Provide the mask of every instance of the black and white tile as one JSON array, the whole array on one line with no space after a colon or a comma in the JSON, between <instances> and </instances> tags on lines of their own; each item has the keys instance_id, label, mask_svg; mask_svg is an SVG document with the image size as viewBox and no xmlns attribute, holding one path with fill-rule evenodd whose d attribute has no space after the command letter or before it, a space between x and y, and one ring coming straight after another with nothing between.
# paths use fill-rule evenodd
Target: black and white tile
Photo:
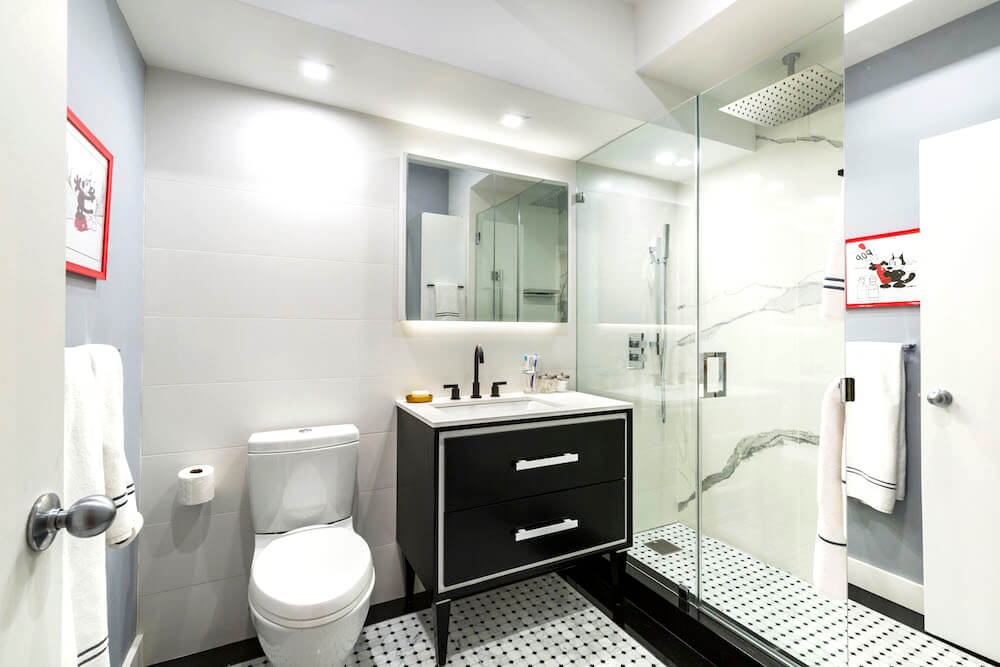
<instances>
[{"instance_id":1,"label":"black and white tile","mask_svg":"<svg viewBox=\"0 0 1000 667\"><path fill-rule=\"evenodd\" d=\"M704 601L789 655L808 665L883 666L909 666L968 667L985 664L949 645L856 603L832 601L816 593L810 584L717 540L702 536L702 597ZM696 552L697 532L686 524L674 523L636 534L630 555L648 568L695 593L697 589L698 562ZM680 547L680 551L664 555L645 545L660 538Z\"/></svg>"},{"instance_id":2,"label":"black and white tile","mask_svg":"<svg viewBox=\"0 0 1000 667\"><path fill-rule=\"evenodd\" d=\"M558 576L550 574L452 602L447 665L600 665L659 666L663 664ZM409 614L366 627L346 665L359 666L406 665L410 667L436 665L432 614L429 610ZM232 667L256 667L269 664L264 657Z\"/></svg>"}]
</instances>

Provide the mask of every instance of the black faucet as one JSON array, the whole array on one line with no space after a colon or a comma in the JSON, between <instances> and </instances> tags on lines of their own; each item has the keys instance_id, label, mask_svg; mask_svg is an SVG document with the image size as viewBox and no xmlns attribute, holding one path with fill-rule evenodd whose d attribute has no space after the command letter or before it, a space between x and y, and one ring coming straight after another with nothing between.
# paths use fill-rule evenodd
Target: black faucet
<instances>
[{"instance_id":1,"label":"black faucet","mask_svg":"<svg viewBox=\"0 0 1000 667\"><path fill-rule=\"evenodd\" d=\"M470 398L475 399L483 398L480 393L479 370L479 364L484 362L484 357L482 345L476 345L474 352L474 378L472 388L472 392Z\"/></svg>"}]
</instances>

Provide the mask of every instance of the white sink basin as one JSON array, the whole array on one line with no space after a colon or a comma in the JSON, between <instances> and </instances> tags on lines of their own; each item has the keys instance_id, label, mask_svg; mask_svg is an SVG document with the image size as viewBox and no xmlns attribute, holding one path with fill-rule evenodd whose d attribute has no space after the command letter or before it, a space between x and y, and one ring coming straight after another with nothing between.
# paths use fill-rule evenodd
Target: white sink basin
<instances>
[{"instance_id":1,"label":"white sink basin","mask_svg":"<svg viewBox=\"0 0 1000 667\"><path fill-rule=\"evenodd\" d=\"M486 419L504 416L515 416L554 408L552 404L532 398L520 398L506 401L490 401L479 403L464 402L451 405L445 404L433 406L438 410L442 411L444 417L450 419L475 419L479 418Z\"/></svg>"}]
</instances>

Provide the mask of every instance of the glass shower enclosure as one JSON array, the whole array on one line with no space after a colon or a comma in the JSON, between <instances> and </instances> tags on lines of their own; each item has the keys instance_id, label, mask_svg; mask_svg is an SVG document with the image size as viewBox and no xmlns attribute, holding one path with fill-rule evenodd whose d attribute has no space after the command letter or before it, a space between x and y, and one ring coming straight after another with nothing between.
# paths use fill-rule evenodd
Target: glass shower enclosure
<instances>
[{"instance_id":1,"label":"glass shower enclosure","mask_svg":"<svg viewBox=\"0 0 1000 667\"><path fill-rule=\"evenodd\" d=\"M843 152L843 26L838 20L738 76L674 108L667 116L638 128L583 158L578 164L578 187L585 199L576 207L578 389L633 402L633 546L628 557L632 573L655 588L693 601L698 613L710 615L778 664L847 664L848 603L820 595L812 585L817 529L817 465L821 398L829 385L844 375L843 321L823 319L821 302L824 267L840 211Z\"/></svg>"}]
</instances>

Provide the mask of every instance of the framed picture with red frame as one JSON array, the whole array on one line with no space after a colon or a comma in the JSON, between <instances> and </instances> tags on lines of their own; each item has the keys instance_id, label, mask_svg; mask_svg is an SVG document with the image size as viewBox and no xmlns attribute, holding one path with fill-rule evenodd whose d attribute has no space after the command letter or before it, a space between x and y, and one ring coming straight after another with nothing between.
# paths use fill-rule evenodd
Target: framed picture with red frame
<instances>
[{"instance_id":1,"label":"framed picture with red frame","mask_svg":"<svg viewBox=\"0 0 1000 667\"><path fill-rule=\"evenodd\" d=\"M846 308L865 308L895 306L916 306L920 304L920 262L919 227L896 232L847 239L845 249L846 270L845 279Z\"/></svg>"},{"instance_id":2,"label":"framed picture with red frame","mask_svg":"<svg viewBox=\"0 0 1000 667\"><path fill-rule=\"evenodd\" d=\"M66 142L67 165L65 187L66 270L101 280L107 279L110 208L114 157L111 153L73 112L67 108Z\"/></svg>"}]
</instances>

